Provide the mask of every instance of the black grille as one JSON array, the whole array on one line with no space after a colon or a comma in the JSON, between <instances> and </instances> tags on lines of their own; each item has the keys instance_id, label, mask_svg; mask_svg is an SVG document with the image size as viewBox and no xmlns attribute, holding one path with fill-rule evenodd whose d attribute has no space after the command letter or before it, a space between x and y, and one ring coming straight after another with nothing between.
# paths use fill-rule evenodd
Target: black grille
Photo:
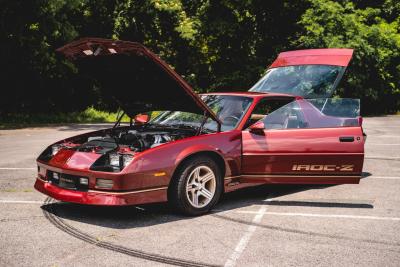
<instances>
[{"instance_id":1,"label":"black grille","mask_svg":"<svg viewBox=\"0 0 400 267\"><path fill-rule=\"evenodd\" d=\"M83 176L78 176L67 174L50 171L48 169L47 174L47 179L53 184L59 187L71 190L86 191L88 190L88 185L84 185L80 184L79 179L80 178L88 178ZM58 179L54 178L58 175Z\"/></svg>"}]
</instances>

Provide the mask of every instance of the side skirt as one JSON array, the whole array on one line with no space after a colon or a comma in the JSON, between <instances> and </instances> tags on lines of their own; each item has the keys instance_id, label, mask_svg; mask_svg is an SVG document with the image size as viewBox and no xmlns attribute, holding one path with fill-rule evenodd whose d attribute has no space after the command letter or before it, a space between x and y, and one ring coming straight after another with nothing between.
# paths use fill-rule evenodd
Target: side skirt
<instances>
[{"instance_id":1,"label":"side skirt","mask_svg":"<svg viewBox=\"0 0 400 267\"><path fill-rule=\"evenodd\" d=\"M224 178L225 182L225 192L229 192L237 189L263 184L359 184L360 178L361 180L361 175L302 175L280 174L256 174L258 175L251 174L239 175L241 176L226 177Z\"/></svg>"}]
</instances>

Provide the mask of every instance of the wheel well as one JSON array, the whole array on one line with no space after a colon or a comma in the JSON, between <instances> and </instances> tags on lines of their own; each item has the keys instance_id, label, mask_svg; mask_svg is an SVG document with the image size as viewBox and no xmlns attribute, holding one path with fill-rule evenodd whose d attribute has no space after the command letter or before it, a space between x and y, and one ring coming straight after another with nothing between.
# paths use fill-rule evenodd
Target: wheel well
<instances>
[{"instance_id":1,"label":"wheel well","mask_svg":"<svg viewBox=\"0 0 400 267\"><path fill-rule=\"evenodd\" d=\"M215 162L220 169L222 176L223 179L225 176L226 168L224 159L218 153L210 151L202 151L190 155L185 158L179 163L174 172L172 178L172 180L175 175L180 169L184 163L193 158L200 156L205 156L210 158L215 161Z\"/></svg>"}]
</instances>

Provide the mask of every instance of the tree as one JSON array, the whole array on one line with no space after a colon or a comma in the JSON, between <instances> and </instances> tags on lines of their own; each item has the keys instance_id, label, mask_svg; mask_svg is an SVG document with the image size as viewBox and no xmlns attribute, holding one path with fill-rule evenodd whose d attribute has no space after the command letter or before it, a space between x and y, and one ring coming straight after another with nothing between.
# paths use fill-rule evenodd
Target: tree
<instances>
[{"instance_id":1,"label":"tree","mask_svg":"<svg viewBox=\"0 0 400 267\"><path fill-rule=\"evenodd\" d=\"M254 0L80 0L0 0L0 67L3 71L0 80L4 97L0 97L0 115L9 112L48 112L81 110L91 105L103 109L115 109L114 105L107 99L102 99L93 83L80 77L74 65L57 56L55 49L79 37L98 37L137 41L147 46L167 62L193 86L197 92L229 90L248 90L260 77L279 52L292 49L327 47L350 47L356 49L355 56L347 74L347 81L337 93L342 96L363 98L364 111L375 112L395 112L399 110L400 66L399 60L400 3L395 0L346 0L342 1L320 0L278 0L272 1Z\"/></svg>"},{"instance_id":2,"label":"tree","mask_svg":"<svg viewBox=\"0 0 400 267\"><path fill-rule=\"evenodd\" d=\"M338 94L345 97L360 97L365 108L364 112L371 113L394 112L399 111L400 99L400 43L399 20L389 21L382 18L383 10L376 8L357 9L353 3L347 0L342 3L323 0L311 0L312 7L306 11L300 20L300 24L303 28L303 32L299 39L295 42L299 47L308 48L330 47L349 48L355 49L355 53L343 85Z\"/></svg>"}]
</instances>

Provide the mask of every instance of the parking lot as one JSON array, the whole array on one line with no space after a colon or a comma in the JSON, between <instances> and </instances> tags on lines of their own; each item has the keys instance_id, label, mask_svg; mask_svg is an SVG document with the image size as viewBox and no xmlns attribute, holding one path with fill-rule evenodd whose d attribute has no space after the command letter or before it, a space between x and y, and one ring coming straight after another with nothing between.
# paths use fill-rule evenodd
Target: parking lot
<instances>
[{"instance_id":1,"label":"parking lot","mask_svg":"<svg viewBox=\"0 0 400 267\"><path fill-rule=\"evenodd\" d=\"M313 186L288 186L268 185L251 188L227 194L210 214L199 217L185 217L174 214L166 204L156 204L133 207L107 208L61 203L46 197L33 189L36 173L35 157L51 142L73 135L105 127L105 125L75 125L9 130L0 130L0 266L119 266L123 265L138 266L162 266L167 264L183 266L311 266L351 265L368 266L400 266L400 115L364 118L364 129L368 136L365 155L364 176L359 185Z\"/></svg>"}]
</instances>

